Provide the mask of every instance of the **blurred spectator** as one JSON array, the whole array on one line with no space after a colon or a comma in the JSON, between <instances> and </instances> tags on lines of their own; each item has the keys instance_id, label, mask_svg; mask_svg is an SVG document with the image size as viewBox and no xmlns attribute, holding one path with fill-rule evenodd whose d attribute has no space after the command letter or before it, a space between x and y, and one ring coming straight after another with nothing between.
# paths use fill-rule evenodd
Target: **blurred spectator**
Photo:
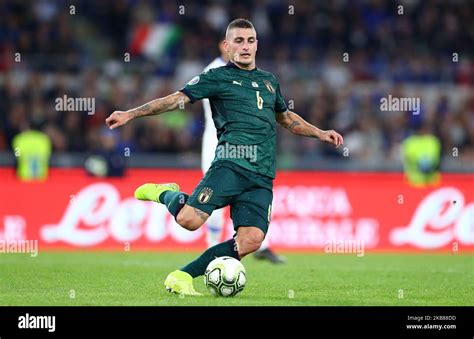
<instances>
[{"instance_id":1,"label":"blurred spectator","mask_svg":"<svg viewBox=\"0 0 474 339\"><path fill-rule=\"evenodd\" d=\"M121 150L118 148L119 142L119 136L118 132L104 127L100 130L99 143L96 147L96 149L87 156L84 164L86 171L89 175L100 177L120 177L124 175L126 166L125 159L129 150Z\"/></svg>"},{"instance_id":2,"label":"blurred spectator","mask_svg":"<svg viewBox=\"0 0 474 339\"><path fill-rule=\"evenodd\" d=\"M417 187L421 187L438 184L440 181L440 174L439 170L441 155L441 147L439 139L431 133L430 129L427 123L420 122L416 122L415 133L404 140L402 146L402 153L406 179L411 185Z\"/></svg>"},{"instance_id":3,"label":"blurred spectator","mask_svg":"<svg viewBox=\"0 0 474 339\"><path fill-rule=\"evenodd\" d=\"M24 126L24 130L13 138L12 145L15 156L17 160L17 177L23 181L42 181L48 178L49 160L51 153L51 142L48 136L44 133L35 129L30 128L30 125Z\"/></svg>"}]
</instances>

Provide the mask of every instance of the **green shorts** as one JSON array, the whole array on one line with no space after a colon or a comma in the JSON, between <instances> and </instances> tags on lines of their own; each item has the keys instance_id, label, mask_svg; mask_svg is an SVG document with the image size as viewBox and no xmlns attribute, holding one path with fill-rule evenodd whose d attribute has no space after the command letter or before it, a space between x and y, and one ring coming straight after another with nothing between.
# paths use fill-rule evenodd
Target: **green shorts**
<instances>
[{"instance_id":1,"label":"green shorts","mask_svg":"<svg viewBox=\"0 0 474 339\"><path fill-rule=\"evenodd\" d=\"M269 177L253 172L229 161L221 160L213 163L188 200L187 204L211 215L214 210L230 205L230 215L234 225L234 230L241 226L255 226L259 228L266 234L268 229L271 213L271 207L273 196L273 179Z\"/></svg>"}]
</instances>

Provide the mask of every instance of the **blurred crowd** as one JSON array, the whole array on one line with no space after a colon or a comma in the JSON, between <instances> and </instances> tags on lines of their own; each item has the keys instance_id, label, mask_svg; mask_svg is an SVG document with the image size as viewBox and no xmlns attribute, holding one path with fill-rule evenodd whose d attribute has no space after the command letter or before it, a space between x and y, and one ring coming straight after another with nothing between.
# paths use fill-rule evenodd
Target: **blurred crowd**
<instances>
[{"instance_id":1,"label":"blurred crowd","mask_svg":"<svg viewBox=\"0 0 474 339\"><path fill-rule=\"evenodd\" d=\"M217 43L229 21L237 17L249 18L257 28L259 44L257 66L276 74L281 84L282 93L290 107L310 122L324 129L336 129L343 134L351 157L360 161L378 163L399 158L399 146L421 119L440 140L445 157L455 155L464 162L474 161L474 2L464 1L295 1L185 1L181 4L171 1L109 0L94 1L82 0L67 2L46 0L28 1L2 0L0 4L0 100L0 150L11 149L12 138L26 128L40 129L50 137L54 151L88 152L99 147L104 130L104 120L113 110L125 110L176 91L218 55ZM204 121L200 103L155 118L140 119L116 131L116 147L134 152L183 153L199 153ZM279 130L279 153L290 162L309 156L343 156L342 152L305 138L295 138L285 131ZM421 97L421 113L417 118L410 112L380 111L380 97ZM65 96L73 98L95 98L94 114L84 111L59 111L55 101ZM145 47L147 38L152 48Z\"/></svg>"}]
</instances>

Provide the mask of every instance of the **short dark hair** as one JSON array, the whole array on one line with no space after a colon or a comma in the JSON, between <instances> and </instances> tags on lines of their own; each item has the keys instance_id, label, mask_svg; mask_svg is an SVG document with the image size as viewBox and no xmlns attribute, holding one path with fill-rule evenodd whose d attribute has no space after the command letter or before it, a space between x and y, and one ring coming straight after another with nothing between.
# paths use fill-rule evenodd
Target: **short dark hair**
<instances>
[{"instance_id":1,"label":"short dark hair","mask_svg":"<svg viewBox=\"0 0 474 339\"><path fill-rule=\"evenodd\" d=\"M238 18L229 23L226 30L226 37L230 29L237 28L242 28L255 29L254 26L251 21L242 18Z\"/></svg>"}]
</instances>

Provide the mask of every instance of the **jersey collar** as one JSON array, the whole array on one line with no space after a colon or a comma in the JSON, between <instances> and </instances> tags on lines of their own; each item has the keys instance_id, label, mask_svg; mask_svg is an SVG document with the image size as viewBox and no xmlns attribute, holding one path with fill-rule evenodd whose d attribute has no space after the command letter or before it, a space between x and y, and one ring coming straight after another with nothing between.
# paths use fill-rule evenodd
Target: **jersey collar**
<instances>
[{"instance_id":1,"label":"jersey collar","mask_svg":"<svg viewBox=\"0 0 474 339\"><path fill-rule=\"evenodd\" d=\"M234 62L229 61L226 65L226 67L234 68L245 71L251 71L249 72L256 71L257 69L257 67L253 68L255 69L249 70L245 70L240 68L233 63Z\"/></svg>"}]
</instances>

